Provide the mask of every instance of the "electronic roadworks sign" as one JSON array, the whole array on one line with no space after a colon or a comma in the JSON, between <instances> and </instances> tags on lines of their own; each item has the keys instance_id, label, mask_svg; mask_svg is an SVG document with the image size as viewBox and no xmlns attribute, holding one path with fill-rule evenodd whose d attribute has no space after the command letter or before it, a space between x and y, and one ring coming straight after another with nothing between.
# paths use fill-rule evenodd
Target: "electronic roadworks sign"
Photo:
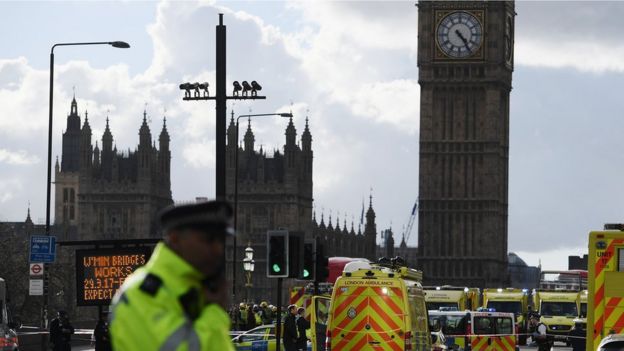
<instances>
[{"instance_id":1,"label":"electronic roadworks sign","mask_svg":"<svg viewBox=\"0 0 624 351\"><path fill-rule=\"evenodd\" d=\"M136 269L147 263L153 249L149 247L139 247L135 248L111 249L81 250L76 250L76 266L77 306L90 306L109 305L116 292L121 286L127 277L131 275Z\"/></svg>"}]
</instances>

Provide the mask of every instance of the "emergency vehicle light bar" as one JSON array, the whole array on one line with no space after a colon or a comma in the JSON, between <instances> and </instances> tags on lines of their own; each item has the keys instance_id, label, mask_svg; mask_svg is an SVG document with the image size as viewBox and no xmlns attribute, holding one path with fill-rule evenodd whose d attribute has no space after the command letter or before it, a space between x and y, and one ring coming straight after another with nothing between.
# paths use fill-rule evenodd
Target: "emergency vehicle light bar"
<instances>
[{"instance_id":1,"label":"emergency vehicle light bar","mask_svg":"<svg viewBox=\"0 0 624 351\"><path fill-rule=\"evenodd\" d=\"M607 223L605 224L604 225L604 230L615 230L624 231L624 224L620 223Z\"/></svg>"}]
</instances>

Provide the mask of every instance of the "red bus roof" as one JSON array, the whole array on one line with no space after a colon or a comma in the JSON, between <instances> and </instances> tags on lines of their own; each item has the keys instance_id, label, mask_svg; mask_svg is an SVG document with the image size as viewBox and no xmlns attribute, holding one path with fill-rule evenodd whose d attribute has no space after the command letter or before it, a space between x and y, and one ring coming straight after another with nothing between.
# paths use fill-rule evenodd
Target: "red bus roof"
<instances>
[{"instance_id":1,"label":"red bus roof","mask_svg":"<svg viewBox=\"0 0 624 351\"><path fill-rule=\"evenodd\" d=\"M343 270L346 264L355 261L364 261L369 262L369 260L362 258L338 257L329 257L329 262L328 266L329 270L329 276L327 282L334 284L338 277L342 275Z\"/></svg>"}]
</instances>

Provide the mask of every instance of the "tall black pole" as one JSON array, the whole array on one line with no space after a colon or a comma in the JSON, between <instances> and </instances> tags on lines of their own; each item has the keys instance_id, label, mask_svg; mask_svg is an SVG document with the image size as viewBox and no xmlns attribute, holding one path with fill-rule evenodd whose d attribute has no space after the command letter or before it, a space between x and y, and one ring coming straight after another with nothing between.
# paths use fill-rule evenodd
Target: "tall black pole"
<instances>
[{"instance_id":1,"label":"tall black pole","mask_svg":"<svg viewBox=\"0 0 624 351\"><path fill-rule=\"evenodd\" d=\"M280 351L281 347L281 334L282 336L281 329L281 314L282 292L282 279L284 278L277 278L277 308L276 331L276 351ZM287 311L288 314L291 311Z\"/></svg>"},{"instance_id":2,"label":"tall black pole","mask_svg":"<svg viewBox=\"0 0 624 351\"><path fill-rule=\"evenodd\" d=\"M53 122L53 105L54 59L53 46L50 53L50 70L49 93L49 117L48 146L47 180L46 191L46 214L45 235L50 236L51 190L51 179L52 157L52 144ZM48 265L44 263L44 286L43 303L41 317L41 328L47 329L48 315L48 304L49 300L48 295L48 282L49 272ZM42 350L47 349L47 338L45 332L41 338L41 346Z\"/></svg>"},{"instance_id":3,"label":"tall black pole","mask_svg":"<svg viewBox=\"0 0 624 351\"><path fill-rule=\"evenodd\" d=\"M238 156L239 152L238 148L239 138L239 116L236 121L236 143L237 144L233 145L235 154L235 165L234 188L234 227L236 231L238 228L237 222L238 206ZM233 241L234 248L233 253L233 261L232 268L233 272L232 291L232 295L235 303L236 291L236 252L236 236L235 234Z\"/></svg>"},{"instance_id":4,"label":"tall black pole","mask_svg":"<svg viewBox=\"0 0 624 351\"><path fill-rule=\"evenodd\" d=\"M219 14L219 24L216 28L216 190L216 200L226 200L226 191L225 186L226 170L225 166L226 162L226 155L225 151L226 143L226 124L227 120L226 111L226 103L227 99L226 94L226 26L223 25L223 14Z\"/></svg>"}]
</instances>

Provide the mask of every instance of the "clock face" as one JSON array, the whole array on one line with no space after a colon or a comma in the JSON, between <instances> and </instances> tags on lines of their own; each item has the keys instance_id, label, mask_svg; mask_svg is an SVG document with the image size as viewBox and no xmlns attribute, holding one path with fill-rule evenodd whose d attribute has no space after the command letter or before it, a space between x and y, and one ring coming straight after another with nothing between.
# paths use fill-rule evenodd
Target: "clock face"
<instances>
[{"instance_id":1,"label":"clock face","mask_svg":"<svg viewBox=\"0 0 624 351\"><path fill-rule=\"evenodd\" d=\"M468 58L475 54L482 44L482 26L478 19L470 13L463 11L457 11L449 14L442 19L439 24L436 31L436 38L439 48L448 56L452 58Z\"/></svg>"}]
</instances>

